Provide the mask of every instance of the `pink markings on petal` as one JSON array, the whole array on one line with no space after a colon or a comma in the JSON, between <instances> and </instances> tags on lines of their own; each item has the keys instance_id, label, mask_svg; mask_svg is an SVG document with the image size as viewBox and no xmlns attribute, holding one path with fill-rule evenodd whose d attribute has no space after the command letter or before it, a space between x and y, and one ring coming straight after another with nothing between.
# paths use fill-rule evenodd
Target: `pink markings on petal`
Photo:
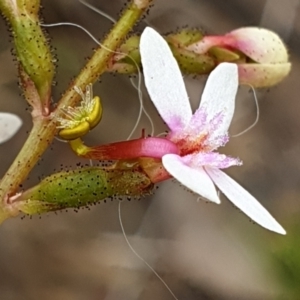
<instances>
[{"instance_id":1,"label":"pink markings on petal","mask_svg":"<svg viewBox=\"0 0 300 300\"><path fill-rule=\"evenodd\" d=\"M193 115L188 125L187 129L190 133L195 135L199 134L199 132L206 130L208 130L207 126L208 124L208 117L207 112L205 108L201 108L203 109L197 109Z\"/></svg>"},{"instance_id":2,"label":"pink markings on petal","mask_svg":"<svg viewBox=\"0 0 300 300\"><path fill-rule=\"evenodd\" d=\"M235 108L235 99L237 91L238 85L238 70L237 65L230 63L221 63L210 74L201 97L200 108L204 107L206 109L209 121L213 120L218 114L222 113L222 121L219 125L214 131L213 135L218 136L226 134L232 120L233 115Z\"/></svg>"},{"instance_id":3,"label":"pink markings on petal","mask_svg":"<svg viewBox=\"0 0 300 300\"><path fill-rule=\"evenodd\" d=\"M227 132L219 130L223 125L224 118L224 114L222 111L218 113L212 117L207 114L206 108L201 106L195 113L192 118L189 124L188 129L190 133L196 137L200 135L205 135L206 137L202 142L202 148L210 151L214 150L221 146L224 146L229 140ZM216 135L216 132L219 132L220 135Z\"/></svg>"},{"instance_id":4,"label":"pink markings on petal","mask_svg":"<svg viewBox=\"0 0 300 300\"><path fill-rule=\"evenodd\" d=\"M210 150L213 151L219 148L220 147L225 146L228 141L229 141L229 137L227 133L226 135L220 136L213 136L208 138L206 142L209 146Z\"/></svg>"},{"instance_id":5,"label":"pink markings on petal","mask_svg":"<svg viewBox=\"0 0 300 300\"><path fill-rule=\"evenodd\" d=\"M200 153L188 155L182 158L183 161L190 166L194 168L205 166L216 167L214 168L222 169L227 168L233 166L238 166L242 165L242 163L238 158L234 158L226 155L215 152L210 152L206 153Z\"/></svg>"},{"instance_id":6,"label":"pink markings on petal","mask_svg":"<svg viewBox=\"0 0 300 300\"><path fill-rule=\"evenodd\" d=\"M127 141L118 142L110 144L99 146L91 147L89 152L84 156L88 158L90 157L94 159L105 159L109 160L128 159L143 157L161 158L164 155L169 153L178 154L179 152L178 147L173 143L167 139L150 137L151 138L143 138Z\"/></svg>"},{"instance_id":7,"label":"pink markings on petal","mask_svg":"<svg viewBox=\"0 0 300 300\"><path fill-rule=\"evenodd\" d=\"M183 123L182 120L181 116L177 115L170 115L168 118L168 124L167 124L170 129L172 129L173 132L182 131L186 124Z\"/></svg>"},{"instance_id":8,"label":"pink markings on petal","mask_svg":"<svg viewBox=\"0 0 300 300\"><path fill-rule=\"evenodd\" d=\"M224 118L223 112L219 112L213 117L209 117L205 107L200 107L194 114L188 124L184 129L170 132L167 138L174 142L180 150L180 155L182 156L200 152L209 152L214 150L221 146L224 146L228 142L229 138L227 134L220 135L216 135L215 132L222 126Z\"/></svg>"},{"instance_id":9,"label":"pink markings on petal","mask_svg":"<svg viewBox=\"0 0 300 300\"><path fill-rule=\"evenodd\" d=\"M173 130L168 134L167 138L174 142L178 145L181 150L181 156L196 150L195 148L197 143L199 144L208 133L207 122L207 115L205 110L197 110L192 117L190 121L184 128L180 128L177 130Z\"/></svg>"}]
</instances>

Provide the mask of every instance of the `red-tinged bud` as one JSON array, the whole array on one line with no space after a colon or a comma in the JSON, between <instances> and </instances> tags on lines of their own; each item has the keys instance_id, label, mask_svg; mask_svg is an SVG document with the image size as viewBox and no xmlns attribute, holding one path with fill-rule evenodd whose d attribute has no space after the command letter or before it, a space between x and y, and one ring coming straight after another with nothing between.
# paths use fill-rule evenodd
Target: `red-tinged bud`
<instances>
[{"instance_id":1,"label":"red-tinged bud","mask_svg":"<svg viewBox=\"0 0 300 300\"><path fill-rule=\"evenodd\" d=\"M139 67L141 62L140 52L139 51L139 47L140 37L138 36L130 36L124 43L116 52L116 53L112 58L108 66L108 71L110 72L127 73L133 73L137 71L137 67Z\"/></svg>"},{"instance_id":2,"label":"red-tinged bud","mask_svg":"<svg viewBox=\"0 0 300 300\"><path fill-rule=\"evenodd\" d=\"M286 47L278 35L271 31L266 29L254 27L245 27L233 31L223 36L207 36L192 45L188 46L188 49L199 54L204 54L214 47L219 47L234 51L240 52L246 57L245 61L239 59L236 63L239 65L239 75L240 83L245 84L249 84L255 87L267 87L279 83L283 78L287 76L291 68L291 64L289 60L287 49Z\"/></svg>"}]
</instances>

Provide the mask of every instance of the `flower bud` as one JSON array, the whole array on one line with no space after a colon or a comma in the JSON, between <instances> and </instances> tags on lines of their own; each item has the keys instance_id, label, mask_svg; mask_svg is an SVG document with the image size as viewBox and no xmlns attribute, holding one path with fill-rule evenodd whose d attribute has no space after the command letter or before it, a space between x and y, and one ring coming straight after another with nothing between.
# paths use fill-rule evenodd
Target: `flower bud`
<instances>
[{"instance_id":1,"label":"flower bud","mask_svg":"<svg viewBox=\"0 0 300 300\"><path fill-rule=\"evenodd\" d=\"M26 82L28 82L28 76L34 84L40 99L39 100L42 104L42 106L39 105L32 107L36 110L43 110L39 111L44 115L48 115L49 111L50 96L54 70L53 60L50 49L49 49L47 40L40 26L38 16L39 4L39 0L0 0L0 8L4 16L7 20L10 26L15 46L15 52L17 59L20 64L20 75L23 86L26 90ZM31 99L30 103L31 105L37 102Z\"/></svg>"},{"instance_id":2,"label":"flower bud","mask_svg":"<svg viewBox=\"0 0 300 300\"><path fill-rule=\"evenodd\" d=\"M170 34L165 37L182 71L187 74L195 75L208 74L221 62L229 62L236 63L239 68L239 80L241 84L249 84L255 87L268 87L277 84L287 76L291 68L286 47L278 35L271 31L266 29L254 27L245 27L233 31L223 36L203 36L200 31L193 29L183 29L175 33ZM135 73L140 62L139 45L139 37L133 36L122 45L108 67L108 71L114 71L120 73Z\"/></svg>"},{"instance_id":3,"label":"flower bud","mask_svg":"<svg viewBox=\"0 0 300 300\"><path fill-rule=\"evenodd\" d=\"M233 31L223 36L207 36L195 43L189 46L188 49L199 54L205 54L215 47L223 48L229 51L233 51L237 53L243 53L238 61L231 61L237 63L239 67L239 75L240 83L245 84L250 84L255 87L265 87L274 85L280 82L283 78L287 76L291 68L286 47L278 35L271 31L266 29L254 27L245 27ZM244 55L244 62L242 59Z\"/></svg>"},{"instance_id":4,"label":"flower bud","mask_svg":"<svg viewBox=\"0 0 300 300\"><path fill-rule=\"evenodd\" d=\"M137 67L141 64L141 59L139 51L139 45L140 37L138 36L131 36L131 37L127 39L121 47L117 50L115 55L113 57L109 65L108 71L113 72L117 72L123 74L133 73L137 71Z\"/></svg>"}]
</instances>

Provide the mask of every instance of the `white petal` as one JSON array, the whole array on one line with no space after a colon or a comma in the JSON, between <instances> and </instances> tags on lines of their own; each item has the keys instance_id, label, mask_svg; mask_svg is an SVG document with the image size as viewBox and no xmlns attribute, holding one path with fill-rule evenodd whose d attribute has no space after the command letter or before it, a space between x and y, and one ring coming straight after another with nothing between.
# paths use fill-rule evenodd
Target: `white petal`
<instances>
[{"instance_id":1,"label":"white petal","mask_svg":"<svg viewBox=\"0 0 300 300\"><path fill-rule=\"evenodd\" d=\"M282 227L271 215L251 194L242 187L235 181L227 175L218 169L206 167L205 169L213 181L232 203L236 206L247 215L254 221L263 227L275 232L282 234L286 234L286 231Z\"/></svg>"},{"instance_id":2,"label":"white petal","mask_svg":"<svg viewBox=\"0 0 300 300\"><path fill-rule=\"evenodd\" d=\"M142 33L140 43L140 51L146 87L151 98L158 111L171 130L175 130L187 124L192 116L192 112L183 79L178 65L167 43L161 35L148 26Z\"/></svg>"},{"instance_id":3,"label":"white petal","mask_svg":"<svg viewBox=\"0 0 300 300\"><path fill-rule=\"evenodd\" d=\"M205 107L208 114L208 120L211 120L218 113L222 112L224 118L222 124L216 131L214 134L216 136L225 134L228 130L232 119L235 107L235 99L237 91L238 85L238 69L236 64L228 63L221 63L210 74L208 79L203 93L201 98L200 107Z\"/></svg>"},{"instance_id":4,"label":"white petal","mask_svg":"<svg viewBox=\"0 0 300 300\"><path fill-rule=\"evenodd\" d=\"M176 179L182 184L194 192L207 199L208 200L219 204L220 200L218 196L214 185L211 179L206 173L203 168L200 167L196 169L191 168L183 162L180 156L172 154L168 154L162 157L162 162L166 170Z\"/></svg>"},{"instance_id":5,"label":"white petal","mask_svg":"<svg viewBox=\"0 0 300 300\"><path fill-rule=\"evenodd\" d=\"M22 124L22 120L17 116L13 114L7 113L0 113L0 145L8 140L18 131Z\"/></svg>"}]
</instances>

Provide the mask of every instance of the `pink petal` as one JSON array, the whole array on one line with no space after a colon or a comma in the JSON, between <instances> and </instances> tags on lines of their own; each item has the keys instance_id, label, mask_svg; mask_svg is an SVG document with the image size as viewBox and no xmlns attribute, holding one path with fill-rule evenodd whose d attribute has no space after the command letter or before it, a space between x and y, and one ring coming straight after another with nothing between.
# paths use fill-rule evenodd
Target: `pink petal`
<instances>
[{"instance_id":1,"label":"pink petal","mask_svg":"<svg viewBox=\"0 0 300 300\"><path fill-rule=\"evenodd\" d=\"M254 221L263 227L275 232L282 234L286 234L286 231L282 227L271 215L252 195L231 178L220 170L215 168L205 167L205 169L208 174L213 181L232 203L247 215Z\"/></svg>"},{"instance_id":2,"label":"pink petal","mask_svg":"<svg viewBox=\"0 0 300 300\"><path fill-rule=\"evenodd\" d=\"M209 176L206 173L202 167L192 168L185 164L180 156L173 154L168 154L162 157L162 161L163 165L168 172L176 179L182 184L194 192L207 199L208 200L219 204L220 201L213 183Z\"/></svg>"},{"instance_id":3,"label":"pink petal","mask_svg":"<svg viewBox=\"0 0 300 300\"><path fill-rule=\"evenodd\" d=\"M198 108L192 117L189 125L185 128L184 133L188 132L189 136L194 137L197 141L197 137L198 137L204 134L207 135L204 142L203 141L203 146L207 146L208 151L212 151L220 147L225 145L229 140L228 134L219 134L219 129L223 123L224 117L221 112L211 119L207 114L206 110L203 108ZM170 132L170 137L172 134Z\"/></svg>"},{"instance_id":4,"label":"pink petal","mask_svg":"<svg viewBox=\"0 0 300 300\"><path fill-rule=\"evenodd\" d=\"M242 164L242 163L238 158L234 158L217 152L209 152L207 153L200 153L189 155L182 157L182 161L186 163L187 165L191 166L195 166L195 168L199 167L200 166L205 166L212 167L220 169L227 168L233 166L238 166Z\"/></svg>"},{"instance_id":5,"label":"pink petal","mask_svg":"<svg viewBox=\"0 0 300 300\"><path fill-rule=\"evenodd\" d=\"M152 101L163 119L167 124L170 129L176 131L176 129L183 128L189 121L192 115L192 111L190 105L189 100L181 73L178 65L167 43L162 36L148 26L141 35L140 46L141 57L146 87L150 96Z\"/></svg>"},{"instance_id":6,"label":"pink petal","mask_svg":"<svg viewBox=\"0 0 300 300\"><path fill-rule=\"evenodd\" d=\"M8 140L18 131L22 124L22 120L17 116L13 114L9 113L0 113L0 145Z\"/></svg>"},{"instance_id":7,"label":"pink petal","mask_svg":"<svg viewBox=\"0 0 300 300\"><path fill-rule=\"evenodd\" d=\"M201 98L200 107L201 109L205 109L208 115L208 121L211 121L218 114L222 113L222 122L215 131L213 135L215 136L222 135L226 134L230 125L233 115L235 107L235 99L237 91L238 85L238 70L236 64L226 63L221 63L210 74L208 79L203 93Z\"/></svg>"}]
</instances>

